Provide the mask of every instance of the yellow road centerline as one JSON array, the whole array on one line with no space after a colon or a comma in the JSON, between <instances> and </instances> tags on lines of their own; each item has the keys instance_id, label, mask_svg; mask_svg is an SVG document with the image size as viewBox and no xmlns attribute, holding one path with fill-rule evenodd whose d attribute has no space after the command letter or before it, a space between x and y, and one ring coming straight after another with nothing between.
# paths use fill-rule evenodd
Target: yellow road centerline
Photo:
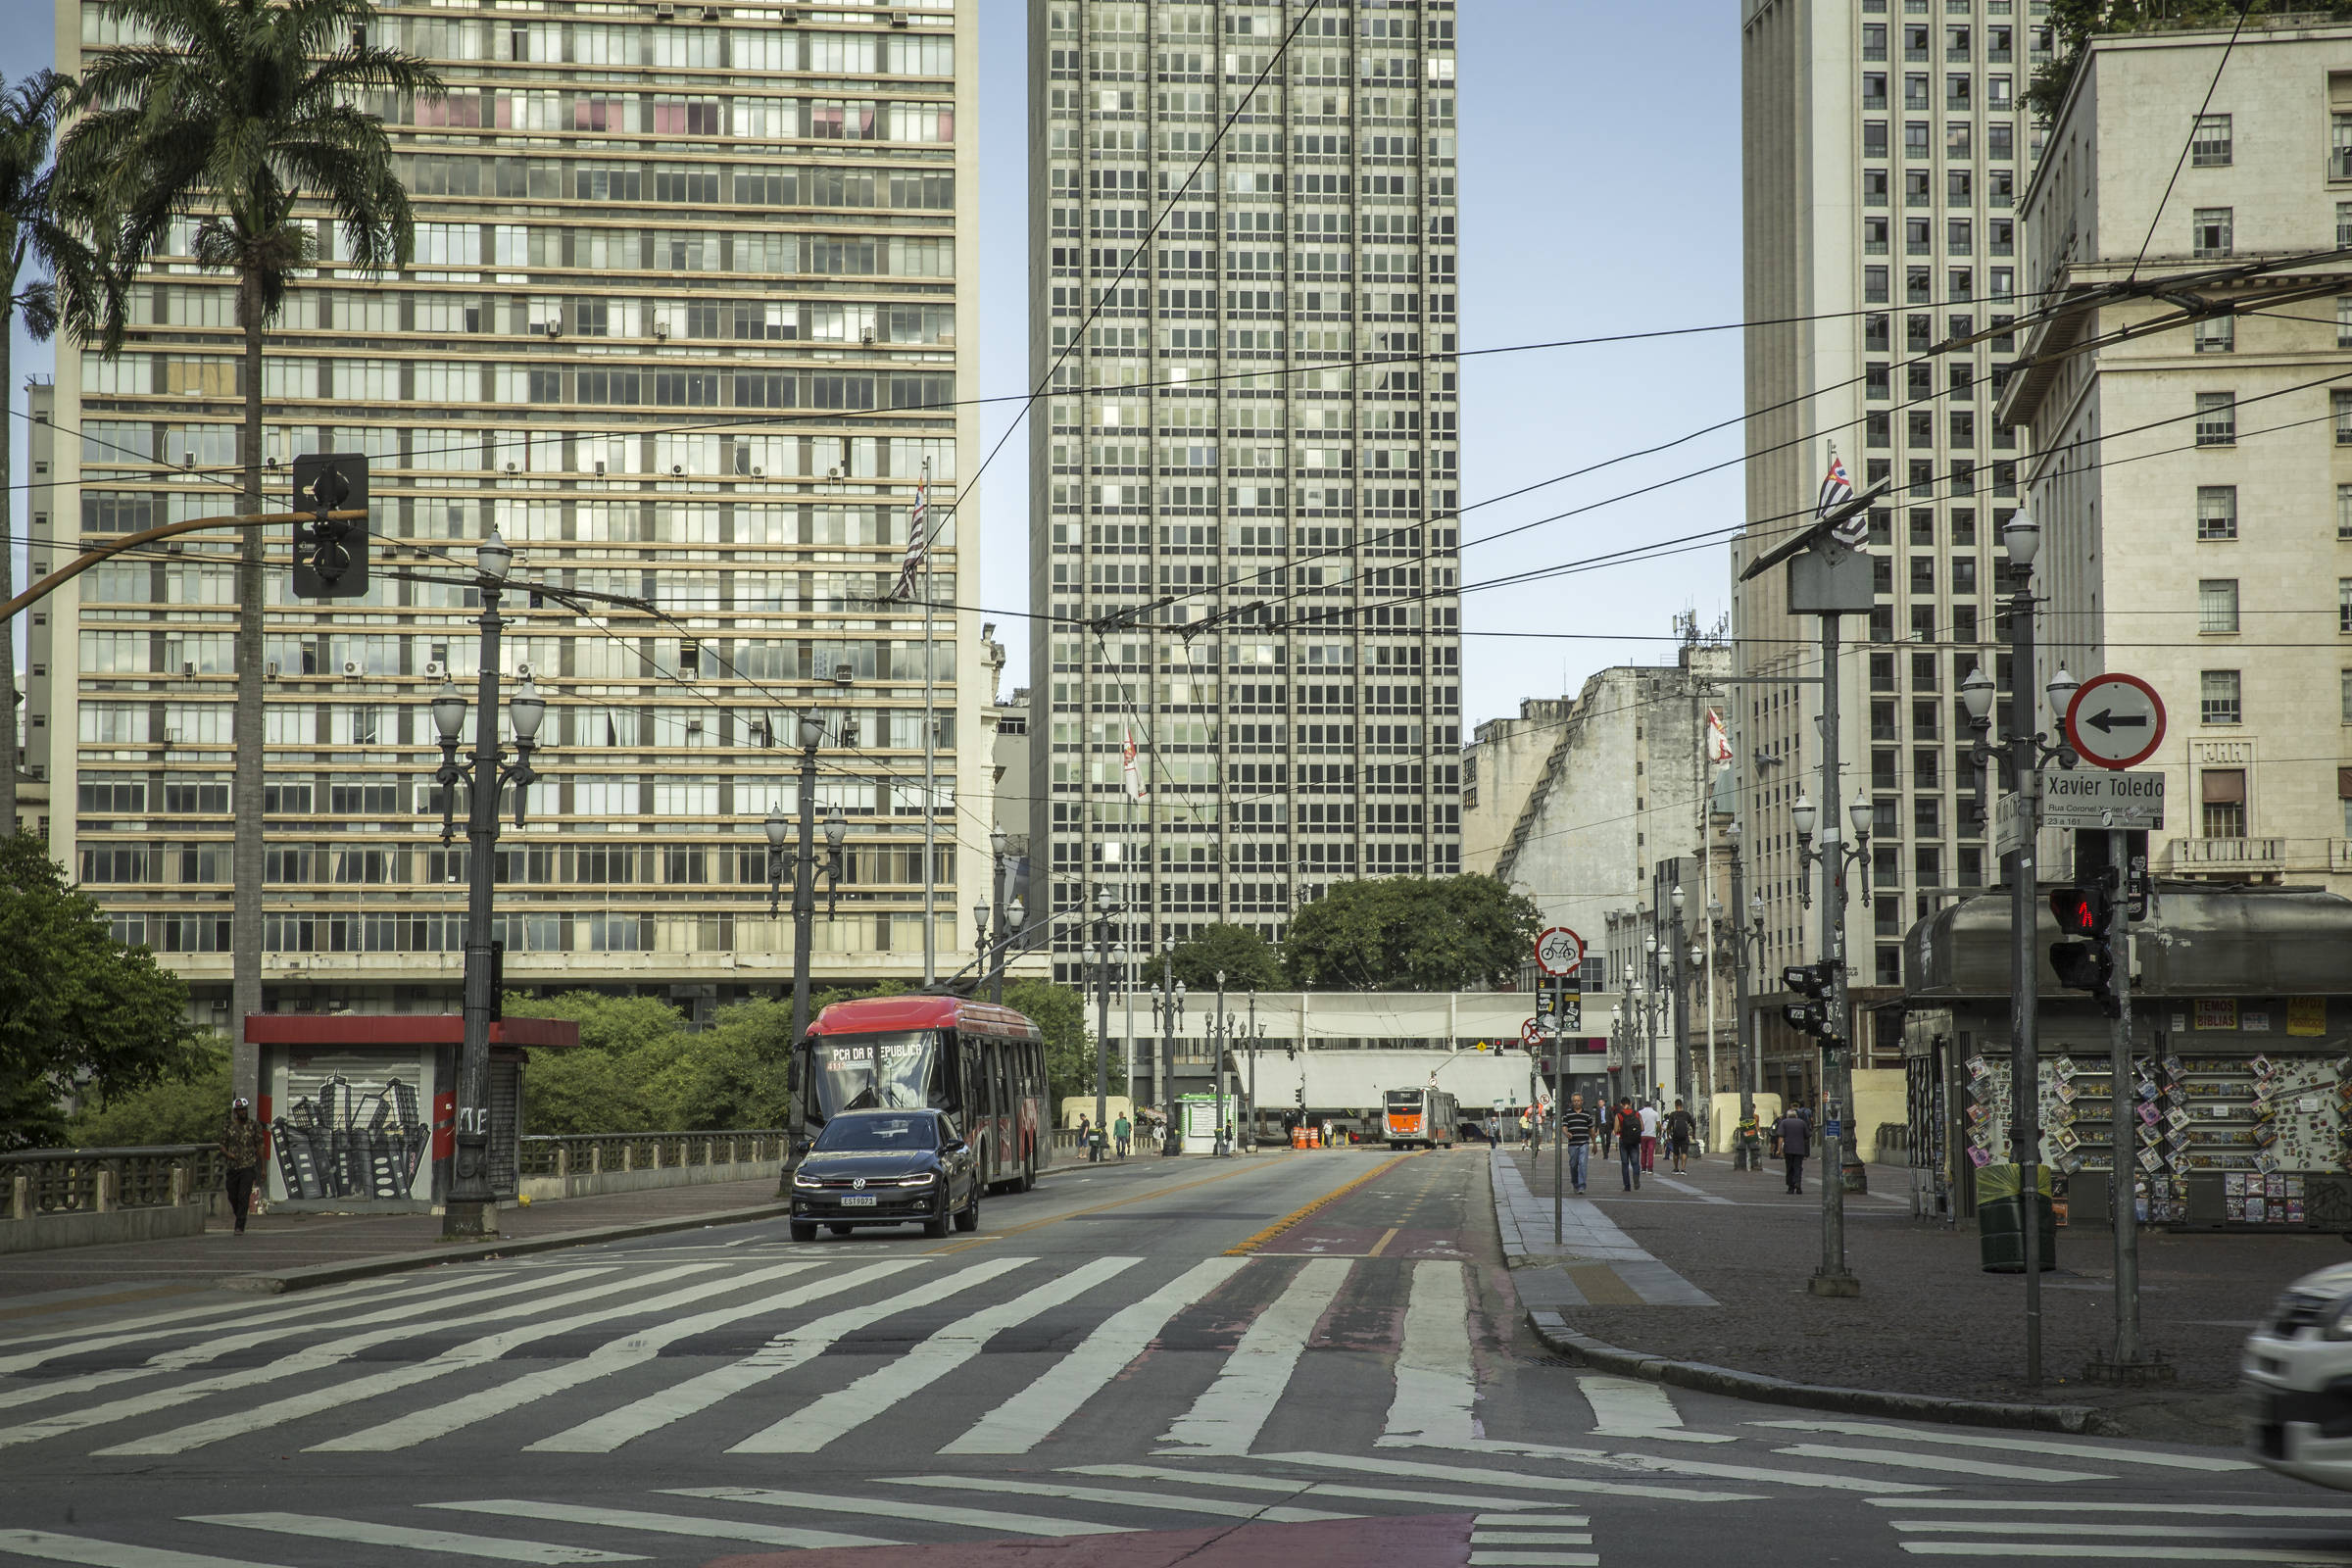
<instances>
[{"instance_id":1,"label":"yellow road centerline","mask_svg":"<svg viewBox=\"0 0 2352 1568\"><path fill-rule=\"evenodd\" d=\"M1116 1208L1159 1197L1228 1180L1256 1171L1261 1167L1248 1164L1207 1177L1163 1188L1158 1188L990 1233L972 1240L925 1250L932 1254L954 1253L988 1242L1021 1235L1073 1218Z\"/></svg>"},{"instance_id":2,"label":"yellow road centerline","mask_svg":"<svg viewBox=\"0 0 2352 1568\"><path fill-rule=\"evenodd\" d=\"M1247 1255L1256 1250L1268 1241L1321 1208L1391 1170L1396 1165L1419 1155L1408 1153L1395 1156L1356 1178L1297 1209L1226 1251L1225 1255Z\"/></svg>"}]
</instances>

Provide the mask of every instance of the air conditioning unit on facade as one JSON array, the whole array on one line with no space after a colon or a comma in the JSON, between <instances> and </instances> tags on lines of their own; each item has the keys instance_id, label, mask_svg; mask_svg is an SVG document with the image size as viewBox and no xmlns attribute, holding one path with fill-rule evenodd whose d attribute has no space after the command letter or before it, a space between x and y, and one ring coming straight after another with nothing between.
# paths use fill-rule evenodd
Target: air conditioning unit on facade
<instances>
[{"instance_id":1,"label":"air conditioning unit on facade","mask_svg":"<svg viewBox=\"0 0 2352 1568\"><path fill-rule=\"evenodd\" d=\"M341 664L341 672L344 678L359 678L366 673L364 666L361 662L354 660L344 660Z\"/></svg>"},{"instance_id":2,"label":"air conditioning unit on facade","mask_svg":"<svg viewBox=\"0 0 2352 1568\"><path fill-rule=\"evenodd\" d=\"M423 677L427 679L437 679L446 677L448 673L447 665L441 661L427 661L423 666Z\"/></svg>"},{"instance_id":3,"label":"air conditioning unit on facade","mask_svg":"<svg viewBox=\"0 0 2352 1568\"><path fill-rule=\"evenodd\" d=\"M275 662L267 662L265 667L266 678L275 679L279 673L279 664Z\"/></svg>"},{"instance_id":4,"label":"air conditioning unit on facade","mask_svg":"<svg viewBox=\"0 0 2352 1568\"><path fill-rule=\"evenodd\" d=\"M529 681L535 678L535 665L527 662L517 663L515 667L516 678L520 681Z\"/></svg>"}]
</instances>

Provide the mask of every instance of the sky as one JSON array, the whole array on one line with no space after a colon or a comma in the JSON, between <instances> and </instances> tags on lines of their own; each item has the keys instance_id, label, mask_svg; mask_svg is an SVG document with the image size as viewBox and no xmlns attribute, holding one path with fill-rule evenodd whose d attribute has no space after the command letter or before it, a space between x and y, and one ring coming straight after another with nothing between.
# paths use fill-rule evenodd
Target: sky
<instances>
[{"instance_id":1,"label":"sky","mask_svg":"<svg viewBox=\"0 0 2352 1568\"><path fill-rule=\"evenodd\" d=\"M1478 582L1739 522L1741 506L1739 426L1575 478L1559 476L1738 417L1742 397L1739 333L1720 331L1616 345L1476 354L1520 344L1737 322L1740 305L1739 20L1730 0L1657 0L1632 7L1584 0L1462 0L1459 29L1459 172L1462 463L1464 732L1532 699L1573 694L1591 672L1621 662L1672 659L1674 615L1691 610L1708 629L1729 610L1723 547L1481 592ZM1026 0L981 0L980 382L984 396L1027 394ZM1012 657L1006 686L1027 684L1026 437L1013 435L982 482L980 600ZM0 70L12 83L52 61L48 28L0 29ZM10 424L20 487L25 474L22 387L24 374L51 368L51 350L27 342L18 327ZM1001 437L1024 405L992 403L983 412L983 451ZM1612 498L1720 463L1720 469L1622 503ZM26 491L12 496L17 538L24 534ZM1475 504L1552 479L1522 497Z\"/></svg>"}]
</instances>

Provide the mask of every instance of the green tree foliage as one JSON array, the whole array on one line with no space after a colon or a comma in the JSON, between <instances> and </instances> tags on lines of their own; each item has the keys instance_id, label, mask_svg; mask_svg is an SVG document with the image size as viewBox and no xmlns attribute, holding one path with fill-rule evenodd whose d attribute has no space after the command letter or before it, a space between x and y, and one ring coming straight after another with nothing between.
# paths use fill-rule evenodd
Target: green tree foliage
<instances>
[{"instance_id":1,"label":"green tree foliage","mask_svg":"<svg viewBox=\"0 0 2352 1568\"><path fill-rule=\"evenodd\" d=\"M232 1091L227 1045L217 1037L199 1049L203 1061L186 1080L170 1079L139 1089L87 1101L67 1124L66 1143L74 1148L116 1148L217 1143L225 1123Z\"/></svg>"},{"instance_id":2,"label":"green tree foliage","mask_svg":"<svg viewBox=\"0 0 2352 1568\"><path fill-rule=\"evenodd\" d=\"M1284 974L1270 947L1255 929L1229 923L1218 923L1204 927L1195 938L1176 947L1169 956L1175 977L1183 982L1191 995L1206 995L1216 988L1218 971L1224 972L1227 991L1239 994L1251 990L1272 991L1284 988ZM1159 983L1161 976L1156 968L1149 977L1153 984Z\"/></svg>"},{"instance_id":3,"label":"green tree foliage","mask_svg":"<svg viewBox=\"0 0 2352 1568\"><path fill-rule=\"evenodd\" d=\"M1334 884L1321 900L1301 906L1290 922L1283 964L1291 983L1300 989L1436 992L1515 984L1520 963L1531 952L1541 922L1534 904L1490 876L1463 875L1442 879L1405 876Z\"/></svg>"},{"instance_id":4,"label":"green tree foliage","mask_svg":"<svg viewBox=\"0 0 2352 1568\"><path fill-rule=\"evenodd\" d=\"M63 868L32 836L20 833L0 841L0 1148L43 1147L60 1143L67 1132L59 1101L72 1090L105 1100L170 1081L187 1081L208 1066L207 1034L186 1020L187 993L179 978L158 965L149 950L117 942L98 904L68 884Z\"/></svg>"},{"instance_id":5,"label":"green tree foliage","mask_svg":"<svg viewBox=\"0 0 2352 1568\"><path fill-rule=\"evenodd\" d=\"M2036 71L2027 96L2034 116L2045 124L2054 120L2080 65L2084 45L2093 34L2235 25L2242 8L2250 18L2278 11L2331 10L2338 18L2352 11L2352 7L2294 4L2274 4L2274 0L2051 0L2047 16L2053 30L2052 59Z\"/></svg>"},{"instance_id":6,"label":"green tree foliage","mask_svg":"<svg viewBox=\"0 0 2352 1568\"><path fill-rule=\"evenodd\" d=\"M1048 1077L1048 1113L1057 1116L1061 1100L1070 1097L1091 1097L1095 1089L1096 1054L1094 1037L1087 1023L1093 1004L1072 987L1033 978L1009 982L1004 989L1004 1004L1032 1019L1045 1035ZM1109 1093L1126 1094L1124 1062L1117 1054L1108 1062Z\"/></svg>"}]
</instances>

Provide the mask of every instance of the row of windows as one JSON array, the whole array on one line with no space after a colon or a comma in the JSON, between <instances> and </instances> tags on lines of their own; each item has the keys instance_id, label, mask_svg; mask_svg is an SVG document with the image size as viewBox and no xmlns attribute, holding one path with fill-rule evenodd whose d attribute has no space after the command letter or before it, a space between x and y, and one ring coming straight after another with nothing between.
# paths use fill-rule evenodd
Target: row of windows
<instances>
[{"instance_id":1,"label":"row of windows","mask_svg":"<svg viewBox=\"0 0 2352 1568\"><path fill-rule=\"evenodd\" d=\"M1945 123L1942 145L1943 154L1948 160L1973 161L1976 140L1974 121L1958 121ZM2016 158L2016 127L2013 122L1997 121L1985 124L1984 153L1990 161L2009 162ZM1913 161L1927 161L1934 155L1934 124L1929 121L1906 122L1903 128L1903 157ZM1863 122L1863 156L1869 159L1889 157L1888 123L1883 120Z\"/></svg>"},{"instance_id":2,"label":"row of windows","mask_svg":"<svg viewBox=\"0 0 2352 1568\"><path fill-rule=\"evenodd\" d=\"M365 453L380 474L386 468L579 475L817 476L840 480L956 478L956 442L947 438L906 435L756 435L701 431L529 430L484 426L288 425L273 420L264 424L264 460L282 466L302 451ZM80 426L84 468L159 465L192 469L233 467L241 459L241 428L226 421L88 418ZM700 514L716 505L720 526L728 516L800 518L803 508L762 503L675 503L660 500L632 504L651 507L660 526L640 537L668 539L668 517ZM813 508L810 526L777 542L858 542L823 517L868 514L873 509L827 504ZM765 522L741 537L766 539L775 529ZM934 490L935 507L951 499Z\"/></svg>"},{"instance_id":3,"label":"row of windows","mask_svg":"<svg viewBox=\"0 0 2352 1568\"><path fill-rule=\"evenodd\" d=\"M396 155L396 167L413 198L482 197L505 201L575 201L601 204L627 203L883 209L949 212L955 208L955 173L944 170L887 170L776 164L645 163L625 160L482 156L437 150Z\"/></svg>"},{"instance_id":4,"label":"row of windows","mask_svg":"<svg viewBox=\"0 0 2352 1568\"><path fill-rule=\"evenodd\" d=\"M767 882L770 853L761 842L517 848L497 851L497 879L501 888L560 886L760 886ZM273 841L265 858L264 884L274 887L390 885L461 886L466 881L467 850L340 843L289 844ZM108 834L106 842L78 851L79 881L95 884L225 883L231 879L229 842L172 845L126 844ZM929 879L952 884L956 878L956 849L952 844L933 848L934 876L925 876L923 849L893 845L852 844L840 853L838 878L842 887L921 886Z\"/></svg>"},{"instance_id":5,"label":"row of windows","mask_svg":"<svg viewBox=\"0 0 2352 1568\"><path fill-rule=\"evenodd\" d=\"M493 936L509 955L592 952L735 952L737 913L717 912L679 915L594 911L575 913L508 912L493 916ZM282 913L265 914L264 951L270 953L456 953L464 948L466 918L463 913ZM107 914L115 940L164 953L229 953L233 921L226 915L117 909ZM813 950L825 954L920 951L924 919L919 913L843 912L818 919L811 932ZM934 928L940 952L954 952L959 939L953 918L937 915ZM771 927L757 925L744 935L763 952L773 939Z\"/></svg>"}]
</instances>

